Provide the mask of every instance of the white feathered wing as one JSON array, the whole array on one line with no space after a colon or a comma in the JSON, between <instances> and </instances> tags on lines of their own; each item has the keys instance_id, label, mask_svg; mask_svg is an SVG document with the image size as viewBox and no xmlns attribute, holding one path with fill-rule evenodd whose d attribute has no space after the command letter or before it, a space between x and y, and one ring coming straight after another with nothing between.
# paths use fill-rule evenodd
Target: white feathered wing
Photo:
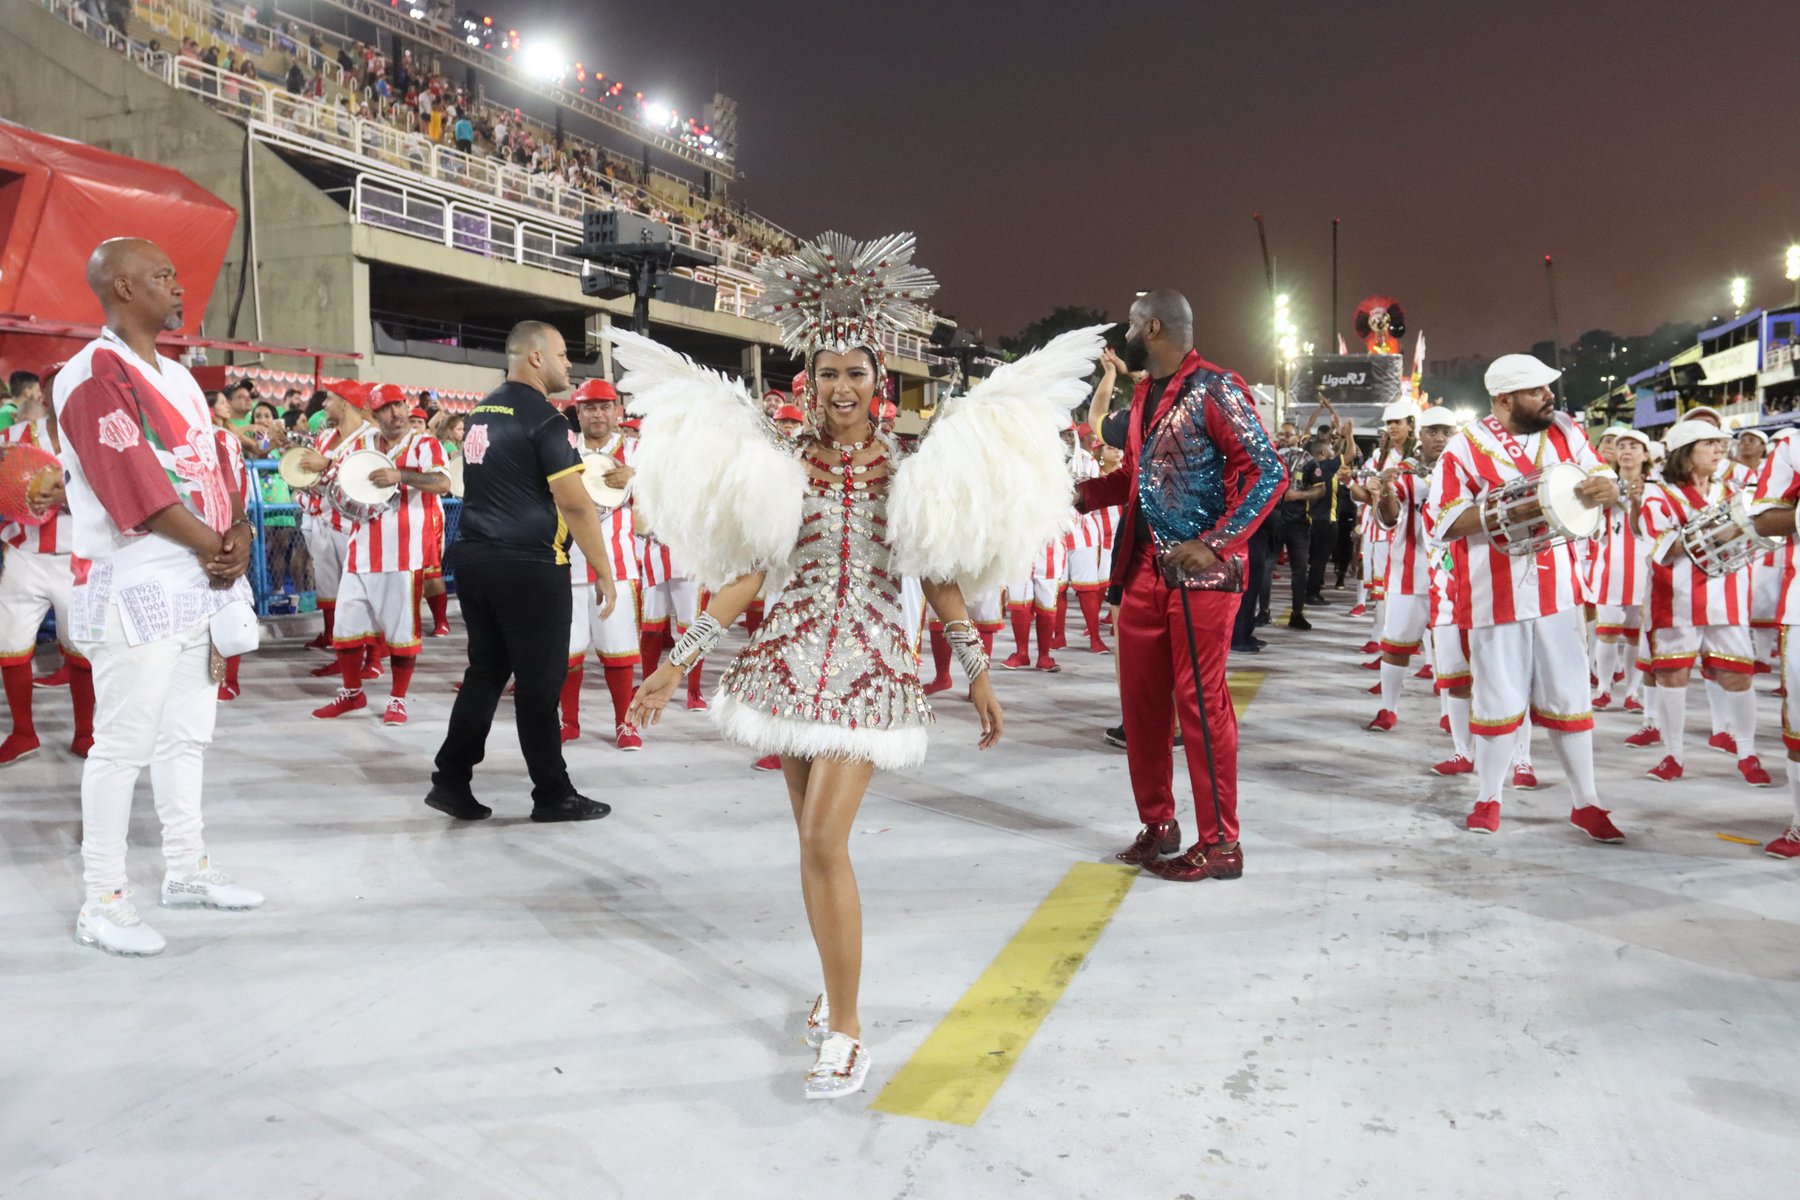
<instances>
[{"instance_id":1,"label":"white feathered wing","mask_svg":"<svg viewBox=\"0 0 1800 1200\"><path fill-rule=\"evenodd\" d=\"M629 397L628 410L641 418L633 487L639 520L710 591L753 571L783 576L799 533L806 480L804 470L742 386L643 336L616 327L605 331L623 370L616 387Z\"/></svg>"},{"instance_id":2,"label":"white feathered wing","mask_svg":"<svg viewBox=\"0 0 1800 1200\"><path fill-rule=\"evenodd\" d=\"M1028 575L1033 559L1073 525L1073 483L1061 434L1068 424L1070 410L1090 395L1086 380L1102 350L1106 324L1060 334L1041 349L998 369L963 396L949 399L916 452L899 464L889 496L888 529L898 571L934 581L957 581L969 597Z\"/></svg>"}]
</instances>

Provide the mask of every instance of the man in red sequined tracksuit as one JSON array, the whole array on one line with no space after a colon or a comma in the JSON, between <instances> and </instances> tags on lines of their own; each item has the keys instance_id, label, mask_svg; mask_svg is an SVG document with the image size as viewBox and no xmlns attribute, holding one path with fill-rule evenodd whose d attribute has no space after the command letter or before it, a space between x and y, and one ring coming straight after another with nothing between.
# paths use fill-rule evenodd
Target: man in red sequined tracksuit
<instances>
[{"instance_id":1,"label":"man in red sequined tracksuit","mask_svg":"<svg viewBox=\"0 0 1800 1200\"><path fill-rule=\"evenodd\" d=\"M1122 505L1109 588L1119 605L1116 634L1129 771L1142 826L1134 844L1116 856L1165 878L1186 881L1241 877L1243 866L1236 809L1237 725L1225 678L1229 639L1245 584L1248 538L1268 513L1285 485L1285 471L1241 378L1200 358L1194 350L1191 308L1181 293L1165 290L1143 294L1133 303L1124 359L1133 370L1149 370L1133 395L1123 469L1079 484L1076 505L1083 511ZM1178 714L1197 808L1198 840L1182 853L1173 793L1173 723ZM1186 604L1180 586L1170 586L1169 577L1185 580ZM1205 691L1204 728L1197 686Z\"/></svg>"}]
</instances>

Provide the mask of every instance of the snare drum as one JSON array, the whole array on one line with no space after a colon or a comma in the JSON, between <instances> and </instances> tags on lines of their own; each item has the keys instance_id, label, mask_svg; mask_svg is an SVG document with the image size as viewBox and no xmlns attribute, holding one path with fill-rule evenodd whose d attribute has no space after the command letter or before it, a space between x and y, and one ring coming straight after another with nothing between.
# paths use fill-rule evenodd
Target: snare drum
<instances>
[{"instance_id":1,"label":"snare drum","mask_svg":"<svg viewBox=\"0 0 1800 1200\"><path fill-rule=\"evenodd\" d=\"M351 452L338 461L329 481L324 487L326 501L339 513L352 521L365 522L379 516L395 504L399 489L397 484L384 487L373 484L369 478L376 470L394 467L394 463L386 454L372 448L363 448Z\"/></svg>"},{"instance_id":2,"label":"snare drum","mask_svg":"<svg viewBox=\"0 0 1800 1200\"><path fill-rule=\"evenodd\" d=\"M329 462L324 472L311 470L302 465L302 458L313 448L310 444L294 445L283 451L278 460L277 473L292 490L303 491L316 487L331 469Z\"/></svg>"},{"instance_id":3,"label":"snare drum","mask_svg":"<svg viewBox=\"0 0 1800 1200\"><path fill-rule=\"evenodd\" d=\"M604 475L622 465L610 455L595 451L583 452L584 471L582 475L583 483L597 507L604 511L609 512L621 506L625 501L627 489L608 486L604 481Z\"/></svg>"},{"instance_id":4,"label":"snare drum","mask_svg":"<svg viewBox=\"0 0 1800 1200\"><path fill-rule=\"evenodd\" d=\"M1709 577L1718 578L1746 566L1759 556L1777 549L1779 543L1757 534L1741 492L1698 511L1683 525L1680 536L1684 550L1697 568Z\"/></svg>"},{"instance_id":5,"label":"snare drum","mask_svg":"<svg viewBox=\"0 0 1800 1200\"><path fill-rule=\"evenodd\" d=\"M1591 538L1599 531L1604 515L1601 507L1585 505L1575 491L1589 476L1576 463L1558 462L1532 473L1511 480L1485 498L1481 512L1482 525L1492 543L1509 556L1524 557L1554 545Z\"/></svg>"},{"instance_id":6,"label":"snare drum","mask_svg":"<svg viewBox=\"0 0 1800 1200\"><path fill-rule=\"evenodd\" d=\"M449 480L450 486L449 494L458 499L463 498L465 492L464 459L460 455L448 458L445 468L445 473Z\"/></svg>"}]
</instances>

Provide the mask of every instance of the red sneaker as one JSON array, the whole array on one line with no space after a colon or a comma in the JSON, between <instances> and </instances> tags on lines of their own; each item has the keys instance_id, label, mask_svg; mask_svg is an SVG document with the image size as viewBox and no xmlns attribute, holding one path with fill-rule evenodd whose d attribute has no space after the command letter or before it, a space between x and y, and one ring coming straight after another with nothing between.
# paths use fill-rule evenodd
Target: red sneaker
<instances>
[{"instance_id":1,"label":"red sneaker","mask_svg":"<svg viewBox=\"0 0 1800 1200\"><path fill-rule=\"evenodd\" d=\"M1754 674L1769 674L1774 670L1771 664L1759 661L1754 665Z\"/></svg>"},{"instance_id":2,"label":"red sneaker","mask_svg":"<svg viewBox=\"0 0 1800 1200\"><path fill-rule=\"evenodd\" d=\"M1378 683L1372 685L1366 690L1366 694L1379 696L1381 689L1381 685Z\"/></svg>"},{"instance_id":3,"label":"red sneaker","mask_svg":"<svg viewBox=\"0 0 1800 1200\"><path fill-rule=\"evenodd\" d=\"M332 649L331 641L322 631L319 635L304 644L303 648L328 651Z\"/></svg>"},{"instance_id":4,"label":"red sneaker","mask_svg":"<svg viewBox=\"0 0 1800 1200\"><path fill-rule=\"evenodd\" d=\"M1738 751L1734 736L1727 731L1713 734L1707 744L1709 748L1736 756Z\"/></svg>"},{"instance_id":5,"label":"red sneaker","mask_svg":"<svg viewBox=\"0 0 1800 1200\"><path fill-rule=\"evenodd\" d=\"M781 771L780 755L772 754L756 760L752 765L754 770L765 771Z\"/></svg>"},{"instance_id":6,"label":"red sneaker","mask_svg":"<svg viewBox=\"0 0 1800 1200\"><path fill-rule=\"evenodd\" d=\"M1761 765L1757 756L1751 755L1739 760L1737 766L1738 771L1749 785L1755 787L1770 787L1772 782L1770 775Z\"/></svg>"},{"instance_id":7,"label":"red sneaker","mask_svg":"<svg viewBox=\"0 0 1800 1200\"><path fill-rule=\"evenodd\" d=\"M1012 670L1024 668L1031 666L1030 656L1024 651L1017 651L1002 662L1000 666L1004 669Z\"/></svg>"},{"instance_id":8,"label":"red sneaker","mask_svg":"<svg viewBox=\"0 0 1800 1200\"><path fill-rule=\"evenodd\" d=\"M951 676L946 675L928 682L923 688L923 693L928 696L948 690L954 685Z\"/></svg>"},{"instance_id":9,"label":"red sneaker","mask_svg":"<svg viewBox=\"0 0 1800 1200\"><path fill-rule=\"evenodd\" d=\"M1112 652L1111 647L1107 646L1098 636L1090 639L1089 649L1091 653L1098 654L1109 654Z\"/></svg>"},{"instance_id":10,"label":"red sneaker","mask_svg":"<svg viewBox=\"0 0 1800 1200\"><path fill-rule=\"evenodd\" d=\"M1434 679L1434 672L1432 666L1427 662L1414 674L1414 678L1426 680Z\"/></svg>"},{"instance_id":11,"label":"red sneaker","mask_svg":"<svg viewBox=\"0 0 1800 1200\"><path fill-rule=\"evenodd\" d=\"M1642 714L1644 711L1644 706L1637 698L1628 696L1622 703L1622 711L1629 713L1635 713Z\"/></svg>"},{"instance_id":12,"label":"red sneaker","mask_svg":"<svg viewBox=\"0 0 1800 1200\"><path fill-rule=\"evenodd\" d=\"M1764 847L1764 852L1767 856L1789 859L1800 857L1800 822L1792 825L1779 837Z\"/></svg>"},{"instance_id":13,"label":"red sneaker","mask_svg":"<svg viewBox=\"0 0 1800 1200\"><path fill-rule=\"evenodd\" d=\"M1536 790L1539 785L1531 764L1521 764L1514 767L1511 779L1511 783L1514 788L1521 790Z\"/></svg>"},{"instance_id":14,"label":"red sneaker","mask_svg":"<svg viewBox=\"0 0 1800 1200\"><path fill-rule=\"evenodd\" d=\"M636 727L629 723L622 723L617 726L615 744L620 751L640 751L644 744L641 735Z\"/></svg>"},{"instance_id":15,"label":"red sneaker","mask_svg":"<svg viewBox=\"0 0 1800 1200\"><path fill-rule=\"evenodd\" d=\"M382 677L383 669L378 663L371 665L366 665L362 668L361 675L362 680L367 681L377 680Z\"/></svg>"},{"instance_id":16,"label":"red sneaker","mask_svg":"<svg viewBox=\"0 0 1800 1200\"><path fill-rule=\"evenodd\" d=\"M1569 822L1582 830L1594 841L1609 844L1622 843L1626 838L1609 819L1608 811L1592 805L1572 809Z\"/></svg>"},{"instance_id":17,"label":"red sneaker","mask_svg":"<svg viewBox=\"0 0 1800 1200\"><path fill-rule=\"evenodd\" d=\"M1380 653L1380 645L1378 641L1371 640L1366 642L1361 649L1361 653L1368 654Z\"/></svg>"},{"instance_id":18,"label":"red sneaker","mask_svg":"<svg viewBox=\"0 0 1800 1200\"><path fill-rule=\"evenodd\" d=\"M8 735L4 741L0 743L0 766L9 765L35 755L40 748L41 743L35 735L22 735L15 732Z\"/></svg>"},{"instance_id":19,"label":"red sneaker","mask_svg":"<svg viewBox=\"0 0 1800 1200\"><path fill-rule=\"evenodd\" d=\"M312 712L313 717L319 719L335 719L350 712L366 708L368 703L366 694L360 689L354 691L340 687L336 699Z\"/></svg>"},{"instance_id":20,"label":"red sneaker","mask_svg":"<svg viewBox=\"0 0 1800 1200\"><path fill-rule=\"evenodd\" d=\"M70 673L69 666L65 663L54 671L47 675L34 677L32 686L46 688L68 686Z\"/></svg>"},{"instance_id":21,"label":"red sneaker","mask_svg":"<svg viewBox=\"0 0 1800 1200\"><path fill-rule=\"evenodd\" d=\"M1597 689L1599 681L1597 676L1594 672L1590 671L1590 688Z\"/></svg>"},{"instance_id":22,"label":"red sneaker","mask_svg":"<svg viewBox=\"0 0 1800 1200\"><path fill-rule=\"evenodd\" d=\"M1641 729L1624 739L1624 745L1639 748L1645 748L1657 746L1662 744L1660 731L1653 726Z\"/></svg>"},{"instance_id":23,"label":"red sneaker","mask_svg":"<svg viewBox=\"0 0 1800 1200\"><path fill-rule=\"evenodd\" d=\"M382 724L389 726L403 725L407 723L408 715L404 698L391 697L382 717Z\"/></svg>"},{"instance_id":24,"label":"red sneaker","mask_svg":"<svg viewBox=\"0 0 1800 1200\"><path fill-rule=\"evenodd\" d=\"M1039 657L1034 666L1036 670L1048 673L1055 673L1060 671L1060 667L1050 655L1044 654Z\"/></svg>"},{"instance_id":25,"label":"red sneaker","mask_svg":"<svg viewBox=\"0 0 1800 1200\"><path fill-rule=\"evenodd\" d=\"M69 750L74 757L84 759L88 757L94 743L94 739L91 733L75 735L70 745Z\"/></svg>"},{"instance_id":26,"label":"red sneaker","mask_svg":"<svg viewBox=\"0 0 1800 1200\"><path fill-rule=\"evenodd\" d=\"M1614 685L1622 682L1626 679L1626 674L1623 670L1619 670L1614 673L1612 681Z\"/></svg>"},{"instance_id":27,"label":"red sneaker","mask_svg":"<svg viewBox=\"0 0 1800 1200\"><path fill-rule=\"evenodd\" d=\"M580 739L581 731L578 725L563 721L560 726L560 741L564 744Z\"/></svg>"},{"instance_id":28,"label":"red sneaker","mask_svg":"<svg viewBox=\"0 0 1800 1200\"><path fill-rule=\"evenodd\" d=\"M1777 698L1785 698L1787 694L1784 684L1773 690L1771 695Z\"/></svg>"},{"instance_id":29,"label":"red sneaker","mask_svg":"<svg viewBox=\"0 0 1800 1200\"><path fill-rule=\"evenodd\" d=\"M433 637L446 637L450 635L450 629L447 623L441 623L434 626L431 635Z\"/></svg>"},{"instance_id":30,"label":"red sneaker","mask_svg":"<svg viewBox=\"0 0 1800 1200\"><path fill-rule=\"evenodd\" d=\"M335 660L321 665L309 671L308 675L317 678L335 677L341 675L338 666Z\"/></svg>"},{"instance_id":31,"label":"red sneaker","mask_svg":"<svg viewBox=\"0 0 1800 1200\"><path fill-rule=\"evenodd\" d=\"M234 700L240 696L240 689L238 685L228 682L223 682L218 686L217 699L222 702Z\"/></svg>"},{"instance_id":32,"label":"red sneaker","mask_svg":"<svg viewBox=\"0 0 1800 1200\"><path fill-rule=\"evenodd\" d=\"M1382 664L1381 657L1376 658L1360 664L1361 668L1367 670L1379 670Z\"/></svg>"},{"instance_id":33,"label":"red sneaker","mask_svg":"<svg viewBox=\"0 0 1800 1200\"><path fill-rule=\"evenodd\" d=\"M1465 820L1466 827L1473 832L1484 834L1491 834L1498 831L1500 824L1500 802L1495 800L1478 801Z\"/></svg>"},{"instance_id":34,"label":"red sneaker","mask_svg":"<svg viewBox=\"0 0 1800 1200\"><path fill-rule=\"evenodd\" d=\"M1346 614L1351 617L1359 617L1367 615L1368 610L1366 604L1357 604Z\"/></svg>"},{"instance_id":35,"label":"red sneaker","mask_svg":"<svg viewBox=\"0 0 1800 1200\"><path fill-rule=\"evenodd\" d=\"M1460 752L1445 760L1434 765L1430 768L1432 772L1440 776L1450 776L1471 773L1474 769L1474 765L1471 759Z\"/></svg>"},{"instance_id":36,"label":"red sneaker","mask_svg":"<svg viewBox=\"0 0 1800 1200\"><path fill-rule=\"evenodd\" d=\"M1452 732L1447 714L1440 716L1439 727L1441 732L1448 734Z\"/></svg>"},{"instance_id":37,"label":"red sneaker","mask_svg":"<svg viewBox=\"0 0 1800 1200\"><path fill-rule=\"evenodd\" d=\"M1371 731L1387 732L1393 730L1397 723L1397 714L1391 710L1381 709L1365 728Z\"/></svg>"},{"instance_id":38,"label":"red sneaker","mask_svg":"<svg viewBox=\"0 0 1800 1200\"><path fill-rule=\"evenodd\" d=\"M1684 766L1671 755L1666 755L1657 765L1646 772L1648 777L1664 782L1670 782L1684 778Z\"/></svg>"},{"instance_id":39,"label":"red sneaker","mask_svg":"<svg viewBox=\"0 0 1800 1200\"><path fill-rule=\"evenodd\" d=\"M687 711L709 711L710 705L703 695L693 694L687 698L685 704Z\"/></svg>"},{"instance_id":40,"label":"red sneaker","mask_svg":"<svg viewBox=\"0 0 1800 1200\"><path fill-rule=\"evenodd\" d=\"M1610 708L1612 703L1612 694L1610 692L1597 695L1592 699L1592 707L1596 710L1602 710Z\"/></svg>"}]
</instances>

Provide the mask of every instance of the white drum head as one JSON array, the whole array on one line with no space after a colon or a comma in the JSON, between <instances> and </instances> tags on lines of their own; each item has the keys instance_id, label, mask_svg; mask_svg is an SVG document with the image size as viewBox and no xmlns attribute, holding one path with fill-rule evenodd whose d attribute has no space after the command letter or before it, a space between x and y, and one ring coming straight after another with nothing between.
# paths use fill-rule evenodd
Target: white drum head
<instances>
[{"instance_id":1,"label":"white drum head","mask_svg":"<svg viewBox=\"0 0 1800 1200\"><path fill-rule=\"evenodd\" d=\"M291 489L305 489L315 486L322 477L322 473L308 470L301 465L301 458L307 448L301 447L292 447L282 453L278 461L277 472Z\"/></svg>"},{"instance_id":2,"label":"white drum head","mask_svg":"<svg viewBox=\"0 0 1800 1200\"><path fill-rule=\"evenodd\" d=\"M450 482L450 494L459 499L463 497L465 488L464 467L464 459L460 456L450 458L447 462L445 472Z\"/></svg>"},{"instance_id":3,"label":"white drum head","mask_svg":"<svg viewBox=\"0 0 1800 1200\"><path fill-rule=\"evenodd\" d=\"M1558 532L1573 540L1592 537L1599 530L1604 515L1603 508L1586 506L1576 495L1576 489L1589 477L1583 469L1573 463L1559 462L1546 467L1542 475L1541 494L1545 515L1551 519Z\"/></svg>"},{"instance_id":4,"label":"white drum head","mask_svg":"<svg viewBox=\"0 0 1800 1200\"><path fill-rule=\"evenodd\" d=\"M610 487L604 483L604 475L621 465L612 456L599 452L587 452L582 455L584 466L582 481L594 502L599 507L611 510L619 507L625 502L626 489Z\"/></svg>"},{"instance_id":5,"label":"white drum head","mask_svg":"<svg viewBox=\"0 0 1800 1200\"><path fill-rule=\"evenodd\" d=\"M349 499L368 504L380 505L393 497L398 489L396 484L383 487L372 484L370 477L376 470L394 467L392 461L380 451L369 448L352 451L340 461L337 476L338 486Z\"/></svg>"}]
</instances>

